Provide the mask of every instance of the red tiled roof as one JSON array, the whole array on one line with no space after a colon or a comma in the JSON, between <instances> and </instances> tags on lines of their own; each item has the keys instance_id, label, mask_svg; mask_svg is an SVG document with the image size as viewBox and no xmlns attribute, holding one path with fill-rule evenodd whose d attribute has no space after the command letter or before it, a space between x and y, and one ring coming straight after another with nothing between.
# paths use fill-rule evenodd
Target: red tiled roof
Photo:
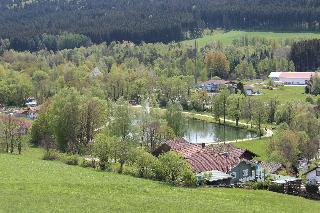
<instances>
[{"instance_id":1,"label":"red tiled roof","mask_svg":"<svg viewBox=\"0 0 320 213\"><path fill-rule=\"evenodd\" d=\"M175 151L182 155L187 161L190 165L193 170L198 173L208 171L217 170L225 173L231 170L235 166L240 163L241 160L249 157L244 154L248 153L252 155L256 155L255 154L243 149L237 148L230 144L222 145L207 146L202 149L202 145L196 144L192 144L188 142L184 139L177 139L168 141L164 144L166 147L170 147L170 151Z\"/></svg>"},{"instance_id":2,"label":"red tiled roof","mask_svg":"<svg viewBox=\"0 0 320 213\"><path fill-rule=\"evenodd\" d=\"M313 76L317 73L313 72L282 72L279 76L279 77L286 78L311 78L311 76Z\"/></svg>"}]
</instances>

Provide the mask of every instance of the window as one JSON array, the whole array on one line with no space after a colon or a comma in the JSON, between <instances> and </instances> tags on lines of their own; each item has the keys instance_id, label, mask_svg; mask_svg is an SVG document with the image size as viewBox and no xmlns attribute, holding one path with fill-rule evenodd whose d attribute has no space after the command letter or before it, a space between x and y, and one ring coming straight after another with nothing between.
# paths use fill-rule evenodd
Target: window
<instances>
[{"instance_id":1,"label":"window","mask_svg":"<svg viewBox=\"0 0 320 213\"><path fill-rule=\"evenodd\" d=\"M316 176L320 176L320 170L316 170Z\"/></svg>"},{"instance_id":2,"label":"window","mask_svg":"<svg viewBox=\"0 0 320 213\"><path fill-rule=\"evenodd\" d=\"M233 179L236 178L237 174L236 176L236 172L233 172L229 175L231 175Z\"/></svg>"},{"instance_id":3,"label":"window","mask_svg":"<svg viewBox=\"0 0 320 213\"><path fill-rule=\"evenodd\" d=\"M248 169L244 169L246 170L243 170L243 177L247 177L248 175Z\"/></svg>"}]
</instances>

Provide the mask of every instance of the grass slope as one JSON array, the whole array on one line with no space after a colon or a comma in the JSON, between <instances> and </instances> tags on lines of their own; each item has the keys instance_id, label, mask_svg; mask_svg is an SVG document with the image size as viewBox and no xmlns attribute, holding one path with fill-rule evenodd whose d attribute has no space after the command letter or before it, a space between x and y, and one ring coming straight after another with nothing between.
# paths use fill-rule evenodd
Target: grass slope
<instances>
[{"instance_id":1,"label":"grass slope","mask_svg":"<svg viewBox=\"0 0 320 213\"><path fill-rule=\"evenodd\" d=\"M264 89L260 89L260 90L263 94L260 96L256 96L253 98L261 99L262 101L266 101L270 99L271 98L277 97L281 104L284 104L288 102L289 101L293 101L306 102L307 94L305 94L305 87L301 86L283 86L285 87L280 87L276 89L272 90Z\"/></svg>"},{"instance_id":2,"label":"grass slope","mask_svg":"<svg viewBox=\"0 0 320 213\"><path fill-rule=\"evenodd\" d=\"M37 149L32 149L21 156L0 154L0 212L122 212L200 212L254 212L313 212L320 207L320 202L313 201L291 196L264 191L250 191L238 189L210 189L204 188L198 189L178 188L169 186L158 182L110 173L99 172L89 169L65 165L61 163L44 161L40 160L41 152Z\"/></svg>"},{"instance_id":3,"label":"grass slope","mask_svg":"<svg viewBox=\"0 0 320 213\"><path fill-rule=\"evenodd\" d=\"M239 148L241 148L246 149L255 153L260 156L256 158L259 160L267 160L267 146L270 140L270 138L264 138L260 139L254 139L256 140L243 141L232 144Z\"/></svg>"},{"instance_id":4,"label":"grass slope","mask_svg":"<svg viewBox=\"0 0 320 213\"><path fill-rule=\"evenodd\" d=\"M206 36L197 39L198 43L198 46L201 47L205 46L205 45L214 41L220 41L224 44L227 45L231 44L234 39L237 39L244 36L253 37L263 38L275 40L292 39L305 39L320 38L320 34L312 33L286 33L264 32L257 32L235 31L230 31L228 32L218 31L211 35ZM182 44L189 45L194 45L194 40L187 40L182 42Z\"/></svg>"}]
</instances>

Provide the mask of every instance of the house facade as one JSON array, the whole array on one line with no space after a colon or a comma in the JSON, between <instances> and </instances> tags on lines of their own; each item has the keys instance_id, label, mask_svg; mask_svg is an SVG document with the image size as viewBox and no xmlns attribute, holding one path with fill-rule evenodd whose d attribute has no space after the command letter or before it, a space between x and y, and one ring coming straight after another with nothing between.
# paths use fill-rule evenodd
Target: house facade
<instances>
[{"instance_id":1,"label":"house facade","mask_svg":"<svg viewBox=\"0 0 320 213\"><path fill-rule=\"evenodd\" d=\"M220 89L228 86L229 82L224 80L210 80L198 84L197 87L199 89L207 91L209 93L214 93L219 92Z\"/></svg>"},{"instance_id":2,"label":"house facade","mask_svg":"<svg viewBox=\"0 0 320 213\"><path fill-rule=\"evenodd\" d=\"M306 174L306 178L309 183L314 183L314 182L318 184L319 186L320 184L320 166L319 166L315 168L312 168L314 169L308 171Z\"/></svg>"},{"instance_id":3,"label":"house facade","mask_svg":"<svg viewBox=\"0 0 320 213\"><path fill-rule=\"evenodd\" d=\"M251 161L247 160L241 160L236 166L231 169L228 173L229 174L232 176L231 183L243 182L252 181L256 179L256 164Z\"/></svg>"},{"instance_id":4,"label":"house facade","mask_svg":"<svg viewBox=\"0 0 320 213\"><path fill-rule=\"evenodd\" d=\"M316 73L314 72L271 72L269 76L270 79L275 83L286 85L308 85L306 84L310 81L311 77L316 75Z\"/></svg>"}]
</instances>

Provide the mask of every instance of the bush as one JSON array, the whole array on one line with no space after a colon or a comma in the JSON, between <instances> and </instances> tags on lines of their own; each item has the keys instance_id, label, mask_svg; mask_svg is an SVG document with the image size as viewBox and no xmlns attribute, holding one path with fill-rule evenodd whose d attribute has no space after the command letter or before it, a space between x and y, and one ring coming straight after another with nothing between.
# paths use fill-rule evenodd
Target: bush
<instances>
[{"instance_id":1,"label":"bush","mask_svg":"<svg viewBox=\"0 0 320 213\"><path fill-rule=\"evenodd\" d=\"M312 96L310 96L310 95L306 97L306 102L311 103L309 104L314 104L314 100Z\"/></svg>"},{"instance_id":2,"label":"bush","mask_svg":"<svg viewBox=\"0 0 320 213\"><path fill-rule=\"evenodd\" d=\"M79 162L78 156L74 155L63 155L62 158L62 162L66 163L64 164L73 165L78 165L78 160Z\"/></svg>"},{"instance_id":3,"label":"bush","mask_svg":"<svg viewBox=\"0 0 320 213\"><path fill-rule=\"evenodd\" d=\"M307 185L306 183L306 191L309 193L313 194L317 194L319 191L319 189L317 185L312 183L308 183Z\"/></svg>"},{"instance_id":4,"label":"bush","mask_svg":"<svg viewBox=\"0 0 320 213\"><path fill-rule=\"evenodd\" d=\"M134 165L136 166L137 170L137 174L139 177L150 178L152 178L151 179L155 177L154 171L155 163L157 160L158 159L151 154L142 149L137 149L136 151L135 149L134 160Z\"/></svg>"},{"instance_id":5,"label":"bush","mask_svg":"<svg viewBox=\"0 0 320 213\"><path fill-rule=\"evenodd\" d=\"M184 173L182 178L182 182L184 186L192 187L196 185L196 177L194 173L189 169L187 169Z\"/></svg>"},{"instance_id":6,"label":"bush","mask_svg":"<svg viewBox=\"0 0 320 213\"><path fill-rule=\"evenodd\" d=\"M54 160L58 160L60 159L60 155L57 151L53 150L48 150L50 151L46 151L43 156L42 159L44 160L48 160L52 161Z\"/></svg>"},{"instance_id":7,"label":"bush","mask_svg":"<svg viewBox=\"0 0 320 213\"><path fill-rule=\"evenodd\" d=\"M85 159L86 158L81 158L79 161L79 165L84 168L96 168L96 163L94 161Z\"/></svg>"},{"instance_id":8,"label":"bush","mask_svg":"<svg viewBox=\"0 0 320 213\"><path fill-rule=\"evenodd\" d=\"M158 179L163 180L176 185L194 185L196 181L193 173L189 166L183 157L175 152L170 151L170 152L165 153L160 155L159 160L159 161L155 163L155 174Z\"/></svg>"},{"instance_id":9,"label":"bush","mask_svg":"<svg viewBox=\"0 0 320 213\"><path fill-rule=\"evenodd\" d=\"M282 185L274 184L270 184L268 188L269 192L270 191L281 193L284 193L284 185L280 184Z\"/></svg>"},{"instance_id":10,"label":"bush","mask_svg":"<svg viewBox=\"0 0 320 213\"><path fill-rule=\"evenodd\" d=\"M252 185L252 189L257 190L267 190L269 188L270 184L270 183L269 181L266 181L262 182L253 182Z\"/></svg>"}]
</instances>

